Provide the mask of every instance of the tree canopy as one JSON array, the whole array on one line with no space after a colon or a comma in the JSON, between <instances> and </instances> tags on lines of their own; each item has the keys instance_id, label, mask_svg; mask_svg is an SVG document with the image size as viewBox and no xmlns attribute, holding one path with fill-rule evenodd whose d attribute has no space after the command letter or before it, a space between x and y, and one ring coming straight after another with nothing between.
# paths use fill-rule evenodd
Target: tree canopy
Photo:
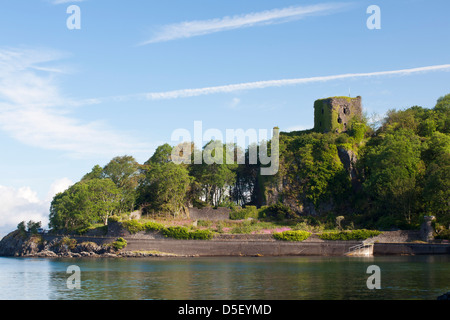
<instances>
[{"instance_id":1,"label":"tree canopy","mask_svg":"<svg viewBox=\"0 0 450 320\"><path fill-rule=\"evenodd\" d=\"M216 140L209 141L199 151L192 141L184 143L182 149L165 144L157 147L153 155L141 165L130 155L115 157L103 167L97 165L78 182L66 191L55 196L50 208L50 223L52 228L74 230L87 227L94 223L106 223L111 215L126 214L136 209L141 209L148 214L161 214L176 216L182 213L184 208L191 206L258 206L279 205L288 211L291 218L307 215L326 218L334 223L337 217L345 217L346 222L351 221L362 227L390 228L395 227L417 227L425 215L435 215L440 223L450 225L450 95L439 98L432 109L415 106L401 110L390 110L378 128L371 127L364 118L352 122L347 133L321 133L311 130L281 133L279 144L279 170L274 176L261 175L260 170L265 164L252 157L254 151L266 150L261 143L248 146L245 151L235 144L226 144ZM193 149L202 156L202 163L195 163ZM174 159L173 151L186 161ZM271 144L269 140L267 154L271 153Z\"/></svg>"}]
</instances>

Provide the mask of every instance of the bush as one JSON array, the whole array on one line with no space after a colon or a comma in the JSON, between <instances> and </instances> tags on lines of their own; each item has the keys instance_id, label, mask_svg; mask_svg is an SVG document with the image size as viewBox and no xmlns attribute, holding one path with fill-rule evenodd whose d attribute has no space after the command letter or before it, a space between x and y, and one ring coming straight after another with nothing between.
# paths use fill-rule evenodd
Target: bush
<instances>
[{"instance_id":1,"label":"bush","mask_svg":"<svg viewBox=\"0 0 450 320\"><path fill-rule=\"evenodd\" d=\"M281 203L277 203L269 206L260 211L260 217L263 218L274 220L279 220L279 221L287 219L291 219L295 217L295 215L291 208Z\"/></svg>"},{"instance_id":2,"label":"bush","mask_svg":"<svg viewBox=\"0 0 450 320\"><path fill-rule=\"evenodd\" d=\"M163 229L163 232L164 236L169 237L176 239L189 240L189 239L196 240L208 240L212 239L213 235L213 233L209 230L203 230L189 231L186 227L178 226L173 226L175 227L170 227Z\"/></svg>"},{"instance_id":3,"label":"bush","mask_svg":"<svg viewBox=\"0 0 450 320\"><path fill-rule=\"evenodd\" d=\"M169 237L177 239L190 239L190 234L189 230L185 227L179 226L176 226L172 227L164 228L163 233L165 237Z\"/></svg>"},{"instance_id":4,"label":"bush","mask_svg":"<svg viewBox=\"0 0 450 320\"><path fill-rule=\"evenodd\" d=\"M108 218L108 222L119 222L121 221L121 217L116 215L112 215L114 216L111 216Z\"/></svg>"},{"instance_id":5,"label":"bush","mask_svg":"<svg viewBox=\"0 0 450 320\"><path fill-rule=\"evenodd\" d=\"M212 232L209 230L197 230L189 233L190 237L190 239L197 240L211 240L213 237L213 232Z\"/></svg>"},{"instance_id":6,"label":"bush","mask_svg":"<svg viewBox=\"0 0 450 320\"><path fill-rule=\"evenodd\" d=\"M76 240L71 238L67 236L65 236L59 241L59 245L62 246L67 246L69 250L72 250L76 248L77 242Z\"/></svg>"},{"instance_id":7,"label":"bush","mask_svg":"<svg viewBox=\"0 0 450 320\"><path fill-rule=\"evenodd\" d=\"M346 231L336 232L325 232L318 235L320 239L325 240L364 240L368 238L376 236L382 233L382 232L374 230L359 229L359 230Z\"/></svg>"},{"instance_id":8,"label":"bush","mask_svg":"<svg viewBox=\"0 0 450 320\"><path fill-rule=\"evenodd\" d=\"M140 231L142 231L144 230L144 226L139 222L136 220L128 220L122 222L122 226L132 234L134 234Z\"/></svg>"},{"instance_id":9,"label":"bush","mask_svg":"<svg viewBox=\"0 0 450 320\"><path fill-rule=\"evenodd\" d=\"M197 226L207 227L211 227L213 224L213 222L209 220L198 220L197 222Z\"/></svg>"},{"instance_id":10,"label":"bush","mask_svg":"<svg viewBox=\"0 0 450 320\"><path fill-rule=\"evenodd\" d=\"M437 239L446 240L450 240L450 231L448 228L447 230L443 230L439 232L435 238Z\"/></svg>"},{"instance_id":11,"label":"bush","mask_svg":"<svg viewBox=\"0 0 450 320\"><path fill-rule=\"evenodd\" d=\"M127 242L124 238L120 237L119 237L112 243L111 244L114 249L119 250L120 250L126 247L127 246Z\"/></svg>"},{"instance_id":12,"label":"bush","mask_svg":"<svg viewBox=\"0 0 450 320\"><path fill-rule=\"evenodd\" d=\"M164 229L165 227L164 225L156 222L150 221L143 224L143 229L147 231L160 231Z\"/></svg>"},{"instance_id":13,"label":"bush","mask_svg":"<svg viewBox=\"0 0 450 320\"><path fill-rule=\"evenodd\" d=\"M258 210L256 206L247 206L244 208L235 207L230 213L230 219L233 220L239 220L251 218L257 219L258 217Z\"/></svg>"},{"instance_id":14,"label":"bush","mask_svg":"<svg viewBox=\"0 0 450 320\"><path fill-rule=\"evenodd\" d=\"M299 230L295 230L297 231L286 231L275 233L273 233L273 237L278 240L289 241L303 241L307 239L308 239L311 234L310 232Z\"/></svg>"}]
</instances>

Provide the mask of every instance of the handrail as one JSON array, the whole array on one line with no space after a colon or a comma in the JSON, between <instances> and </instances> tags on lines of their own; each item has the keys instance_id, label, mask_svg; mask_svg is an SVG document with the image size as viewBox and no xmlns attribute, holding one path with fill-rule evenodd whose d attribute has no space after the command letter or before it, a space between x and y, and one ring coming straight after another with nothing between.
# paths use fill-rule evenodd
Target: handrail
<instances>
[{"instance_id":1,"label":"handrail","mask_svg":"<svg viewBox=\"0 0 450 320\"><path fill-rule=\"evenodd\" d=\"M347 252L346 255L351 254L351 253L364 248L368 248L373 246L375 244L373 243L364 243L363 241L363 243L350 247Z\"/></svg>"}]
</instances>

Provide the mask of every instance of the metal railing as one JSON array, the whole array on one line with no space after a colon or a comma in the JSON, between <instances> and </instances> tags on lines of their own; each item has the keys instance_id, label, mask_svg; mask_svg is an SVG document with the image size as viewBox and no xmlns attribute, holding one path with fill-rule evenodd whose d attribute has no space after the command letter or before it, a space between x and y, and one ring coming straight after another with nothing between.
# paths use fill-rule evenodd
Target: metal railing
<instances>
[{"instance_id":1,"label":"metal railing","mask_svg":"<svg viewBox=\"0 0 450 320\"><path fill-rule=\"evenodd\" d=\"M360 251L367 248L368 249L372 247L373 247L374 244L372 243L362 243L357 245L356 245L349 248L345 255L352 255L359 251ZM367 253L364 255L368 255Z\"/></svg>"}]
</instances>

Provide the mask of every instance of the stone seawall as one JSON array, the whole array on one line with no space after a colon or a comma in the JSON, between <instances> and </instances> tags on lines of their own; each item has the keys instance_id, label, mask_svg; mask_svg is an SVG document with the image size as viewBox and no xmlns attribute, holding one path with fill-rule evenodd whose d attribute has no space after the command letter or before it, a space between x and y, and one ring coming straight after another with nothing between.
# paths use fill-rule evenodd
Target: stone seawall
<instances>
[{"instance_id":1,"label":"stone seawall","mask_svg":"<svg viewBox=\"0 0 450 320\"><path fill-rule=\"evenodd\" d=\"M304 255L319 256L342 256L348 251L350 247L360 243L356 241L304 242L268 241L218 240L176 240L170 239L158 240L128 239L128 244L126 250L133 251L141 250L146 251L157 251L181 255L210 256L255 256L259 255L266 256L300 256Z\"/></svg>"},{"instance_id":2,"label":"stone seawall","mask_svg":"<svg viewBox=\"0 0 450 320\"><path fill-rule=\"evenodd\" d=\"M450 244L438 244L416 243L374 243L373 254L376 255L421 255L444 254L450 254Z\"/></svg>"},{"instance_id":3,"label":"stone seawall","mask_svg":"<svg viewBox=\"0 0 450 320\"><path fill-rule=\"evenodd\" d=\"M117 237L81 236L67 236L76 240L75 247L69 249L68 245L59 241L66 236L60 235L41 235L41 239L33 237L26 239L21 236L17 232L13 232L0 242L0 256L40 256L44 257L67 256L77 257L82 256L143 256L164 254L178 256L342 256L349 252L349 248L362 243L358 241L330 241L317 239L313 237L303 242L292 242L277 240L266 234L256 235L217 235L211 240L179 240L163 237L157 233L137 236L124 237L127 241L127 246L120 252L116 252L108 244L115 241ZM450 243L395 243L375 242L373 248L373 255L415 255L450 254Z\"/></svg>"}]
</instances>

